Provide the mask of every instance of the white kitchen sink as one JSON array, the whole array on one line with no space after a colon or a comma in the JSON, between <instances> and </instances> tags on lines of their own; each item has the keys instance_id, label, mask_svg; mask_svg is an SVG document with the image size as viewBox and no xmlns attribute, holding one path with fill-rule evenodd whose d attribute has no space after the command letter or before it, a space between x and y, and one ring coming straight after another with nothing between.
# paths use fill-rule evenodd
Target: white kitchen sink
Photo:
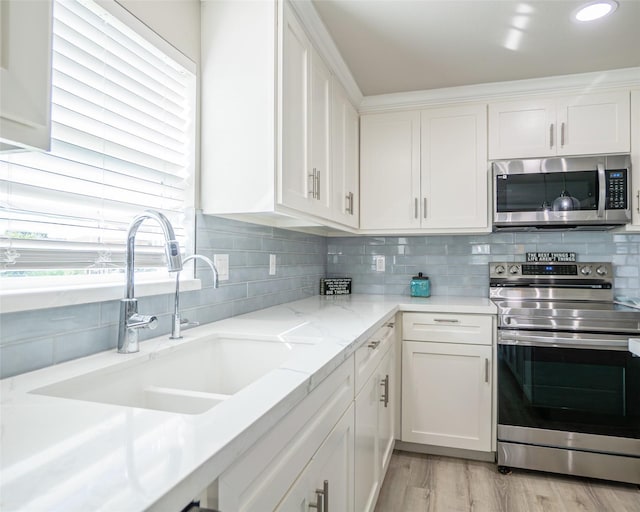
<instances>
[{"instance_id":1,"label":"white kitchen sink","mask_svg":"<svg viewBox=\"0 0 640 512\"><path fill-rule=\"evenodd\" d=\"M272 370L281 366L297 352L310 348L309 344L283 342L274 338L239 337L213 335L157 351L132 361L123 356L123 363L112 366L33 390L34 394L187 414L200 414L233 395Z\"/></svg>"}]
</instances>

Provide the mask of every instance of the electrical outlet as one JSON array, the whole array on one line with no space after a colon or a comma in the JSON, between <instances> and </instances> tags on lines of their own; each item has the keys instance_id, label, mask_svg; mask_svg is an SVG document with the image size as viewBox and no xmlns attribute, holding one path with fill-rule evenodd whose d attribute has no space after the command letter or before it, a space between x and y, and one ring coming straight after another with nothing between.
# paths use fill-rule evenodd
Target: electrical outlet
<instances>
[{"instance_id":1,"label":"electrical outlet","mask_svg":"<svg viewBox=\"0 0 640 512\"><path fill-rule=\"evenodd\" d=\"M214 254L214 264L218 272L218 277L219 281L229 280L229 254Z\"/></svg>"},{"instance_id":2,"label":"electrical outlet","mask_svg":"<svg viewBox=\"0 0 640 512\"><path fill-rule=\"evenodd\" d=\"M385 256L376 256L375 259L375 268L377 272L384 272L385 270Z\"/></svg>"},{"instance_id":3,"label":"electrical outlet","mask_svg":"<svg viewBox=\"0 0 640 512\"><path fill-rule=\"evenodd\" d=\"M270 254L269 259L269 275L276 275L276 255L274 254Z\"/></svg>"}]
</instances>

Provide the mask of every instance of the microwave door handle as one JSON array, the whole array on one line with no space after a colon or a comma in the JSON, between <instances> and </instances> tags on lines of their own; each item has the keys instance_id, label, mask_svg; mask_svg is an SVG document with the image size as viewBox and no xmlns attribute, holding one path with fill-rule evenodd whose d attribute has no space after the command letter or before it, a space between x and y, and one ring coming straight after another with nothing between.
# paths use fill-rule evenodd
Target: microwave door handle
<instances>
[{"instance_id":1,"label":"microwave door handle","mask_svg":"<svg viewBox=\"0 0 640 512\"><path fill-rule=\"evenodd\" d=\"M599 192L598 203L597 218L603 218L604 214L606 199L606 180L604 166L602 163L597 164L598 180L598 188Z\"/></svg>"}]
</instances>

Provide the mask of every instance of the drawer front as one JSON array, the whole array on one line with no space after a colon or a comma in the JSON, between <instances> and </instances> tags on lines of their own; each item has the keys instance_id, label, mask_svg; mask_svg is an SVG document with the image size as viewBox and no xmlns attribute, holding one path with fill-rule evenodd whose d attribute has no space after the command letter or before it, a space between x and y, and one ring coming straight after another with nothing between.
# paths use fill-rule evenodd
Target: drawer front
<instances>
[{"instance_id":1,"label":"drawer front","mask_svg":"<svg viewBox=\"0 0 640 512\"><path fill-rule=\"evenodd\" d=\"M395 322L392 320L386 323L359 348L355 354L355 393L357 394L375 370L385 354L395 341Z\"/></svg>"},{"instance_id":2,"label":"drawer front","mask_svg":"<svg viewBox=\"0 0 640 512\"><path fill-rule=\"evenodd\" d=\"M403 340L446 342L469 344L491 345L493 336L493 315L458 314L440 313L403 313Z\"/></svg>"}]
</instances>

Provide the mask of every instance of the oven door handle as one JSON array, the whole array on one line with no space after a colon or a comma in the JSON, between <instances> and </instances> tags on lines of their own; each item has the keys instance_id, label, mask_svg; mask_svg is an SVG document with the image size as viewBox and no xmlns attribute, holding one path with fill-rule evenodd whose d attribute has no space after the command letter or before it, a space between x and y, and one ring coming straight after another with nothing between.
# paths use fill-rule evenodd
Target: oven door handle
<instances>
[{"instance_id":1,"label":"oven door handle","mask_svg":"<svg viewBox=\"0 0 640 512\"><path fill-rule=\"evenodd\" d=\"M628 339L623 336L586 336L578 334L570 335L558 333L512 330L499 330L497 341L499 345L514 345L543 347L602 350L629 351L631 346Z\"/></svg>"}]
</instances>

